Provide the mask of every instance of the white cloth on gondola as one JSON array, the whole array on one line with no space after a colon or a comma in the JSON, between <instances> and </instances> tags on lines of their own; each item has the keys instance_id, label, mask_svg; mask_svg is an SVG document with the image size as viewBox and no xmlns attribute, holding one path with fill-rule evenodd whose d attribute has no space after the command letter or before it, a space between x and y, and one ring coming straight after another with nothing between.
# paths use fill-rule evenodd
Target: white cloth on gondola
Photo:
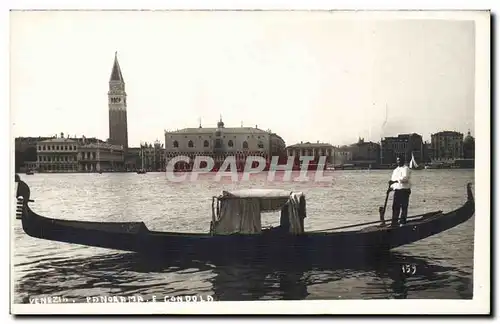
<instances>
[{"instance_id":1,"label":"white cloth on gondola","mask_svg":"<svg viewBox=\"0 0 500 324\"><path fill-rule=\"evenodd\" d=\"M260 209L260 201L256 198L249 198L245 199L225 199L220 201L220 213L219 218L216 222L214 228L214 234L225 234L227 235L236 233L247 234L258 234L262 232Z\"/></svg>"},{"instance_id":2,"label":"white cloth on gondola","mask_svg":"<svg viewBox=\"0 0 500 324\"><path fill-rule=\"evenodd\" d=\"M300 197L303 195L300 193L293 193L290 195L290 199L288 203L289 219L289 232L292 234L301 234L303 231L301 224L301 221L299 213L300 201Z\"/></svg>"},{"instance_id":3,"label":"white cloth on gondola","mask_svg":"<svg viewBox=\"0 0 500 324\"><path fill-rule=\"evenodd\" d=\"M250 189L231 192L224 191L222 196L219 198L220 208L218 216L213 225L213 233L217 235L228 235L237 233L244 234L259 234L262 232L261 219L261 213L280 210L287 204L290 226L290 233L298 234L303 232L299 213L300 207L300 200L303 195L302 193L291 193L287 191L280 190L256 189Z\"/></svg>"}]
</instances>

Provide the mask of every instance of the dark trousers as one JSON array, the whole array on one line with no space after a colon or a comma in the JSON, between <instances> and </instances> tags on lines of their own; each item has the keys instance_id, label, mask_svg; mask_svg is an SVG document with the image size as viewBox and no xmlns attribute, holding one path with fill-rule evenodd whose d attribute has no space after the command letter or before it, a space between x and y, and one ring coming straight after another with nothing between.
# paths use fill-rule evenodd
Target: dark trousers
<instances>
[{"instance_id":1,"label":"dark trousers","mask_svg":"<svg viewBox=\"0 0 500 324\"><path fill-rule=\"evenodd\" d=\"M401 218L400 223L405 225L408 212L409 198L411 193L411 189L400 189L398 190L394 190L393 203L393 207L392 224L390 224L394 226L398 224L398 219Z\"/></svg>"}]
</instances>

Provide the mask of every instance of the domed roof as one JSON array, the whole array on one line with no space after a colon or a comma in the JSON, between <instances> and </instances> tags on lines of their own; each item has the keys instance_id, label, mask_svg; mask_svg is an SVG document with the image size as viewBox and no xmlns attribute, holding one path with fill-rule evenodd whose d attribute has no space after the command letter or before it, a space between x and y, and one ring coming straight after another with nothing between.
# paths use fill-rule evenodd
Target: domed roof
<instances>
[{"instance_id":1,"label":"domed roof","mask_svg":"<svg viewBox=\"0 0 500 324\"><path fill-rule=\"evenodd\" d=\"M218 123L217 124L217 128L224 128L224 122L222 121L222 117L220 117L220 119Z\"/></svg>"},{"instance_id":2,"label":"domed roof","mask_svg":"<svg viewBox=\"0 0 500 324\"><path fill-rule=\"evenodd\" d=\"M474 141L474 137L472 137L470 132L469 130L466 137L465 137L463 142L466 143L473 143Z\"/></svg>"}]
</instances>

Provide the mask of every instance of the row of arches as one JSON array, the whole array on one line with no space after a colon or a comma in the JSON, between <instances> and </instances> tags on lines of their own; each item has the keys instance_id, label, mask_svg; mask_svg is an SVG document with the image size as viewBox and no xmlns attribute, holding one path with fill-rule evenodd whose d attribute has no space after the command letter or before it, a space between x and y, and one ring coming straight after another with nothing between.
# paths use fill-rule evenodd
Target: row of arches
<instances>
[{"instance_id":1,"label":"row of arches","mask_svg":"<svg viewBox=\"0 0 500 324\"><path fill-rule=\"evenodd\" d=\"M317 156L315 155L322 156L332 156L333 154L333 149L324 149L318 148L320 149L288 149L288 156Z\"/></svg>"},{"instance_id":2,"label":"row of arches","mask_svg":"<svg viewBox=\"0 0 500 324\"><path fill-rule=\"evenodd\" d=\"M68 151L68 150L72 151L76 151L77 149L76 145L38 145L38 151L56 151L63 150Z\"/></svg>"},{"instance_id":3,"label":"row of arches","mask_svg":"<svg viewBox=\"0 0 500 324\"><path fill-rule=\"evenodd\" d=\"M248 149L248 142L246 141L245 140L242 144L242 148L244 149ZM175 148L179 148L179 143L176 139L173 143L173 147ZM194 148L194 142L191 140L189 140L188 145L189 148ZM203 144L203 147L208 147L211 145L210 144L208 140L205 140ZM227 144L228 146L229 147L234 147L234 142L231 140L229 140ZM264 148L264 144L261 142L258 143L258 148Z\"/></svg>"},{"instance_id":4,"label":"row of arches","mask_svg":"<svg viewBox=\"0 0 500 324\"><path fill-rule=\"evenodd\" d=\"M76 156L72 155L60 156L50 156L52 155L47 156L43 155L39 155L37 158L38 162L68 162L77 161L77 160Z\"/></svg>"}]
</instances>

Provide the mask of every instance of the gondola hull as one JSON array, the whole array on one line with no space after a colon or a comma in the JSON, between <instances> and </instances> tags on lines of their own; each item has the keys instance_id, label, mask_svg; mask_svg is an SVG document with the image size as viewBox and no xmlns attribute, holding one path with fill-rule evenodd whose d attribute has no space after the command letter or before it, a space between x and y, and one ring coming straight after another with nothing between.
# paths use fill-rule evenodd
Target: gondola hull
<instances>
[{"instance_id":1,"label":"gondola hull","mask_svg":"<svg viewBox=\"0 0 500 324\"><path fill-rule=\"evenodd\" d=\"M150 231L143 222L104 223L53 219L38 215L25 202L20 205L22 226L25 233L31 237L48 240L117 250L159 255L166 258L185 259L191 260L246 257L257 258L279 258L291 256L318 260L339 255L357 255L385 251L421 240L454 227L470 219L474 213L474 200L470 184L467 184L467 199L463 206L448 213L438 211L413 217L406 225L398 227L382 226L372 226L354 230L338 232L313 232L296 235L285 233L278 228L263 231L262 234L246 235L241 234L225 235L214 235L199 233L183 233ZM29 200L29 192L24 201Z\"/></svg>"}]
</instances>

